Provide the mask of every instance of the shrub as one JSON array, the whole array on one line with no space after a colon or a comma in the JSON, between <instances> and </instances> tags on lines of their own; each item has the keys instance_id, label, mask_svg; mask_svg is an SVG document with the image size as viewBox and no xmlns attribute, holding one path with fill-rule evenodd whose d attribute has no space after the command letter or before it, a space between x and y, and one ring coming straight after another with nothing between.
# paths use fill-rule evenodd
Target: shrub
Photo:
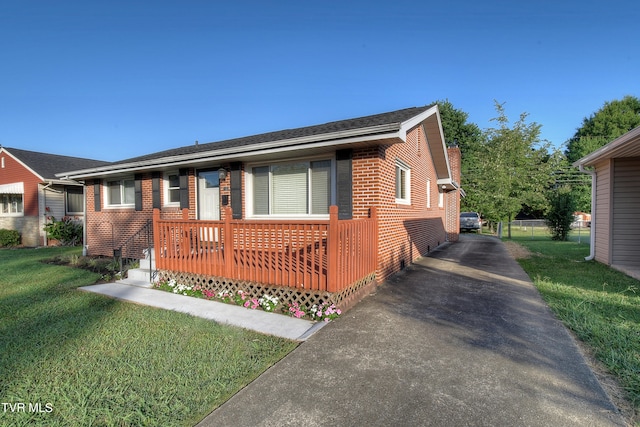
<instances>
[{"instance_id":1,"label":"shrub","mask_svg":"<svg viewBox=\"0 0 640 427\"><path fill-rule=\"evenodd\" d=\"M83 230L82 224L70 217L64 217L58 221L53 217L49 217L51 222L45 224L44 229L46 232L49 239L59 240L63 246L74 246L82 244Z\"/></svg>"},{"instance_id":2,"label":"shrub","mask_svg":"<svg viewBox=\"0 0 640 427\"><path fill-rule=\"evenodd\" d=\"M572 193L570 187L561 187L547 195L550 204L550 208L546 217L547 223L552 235L552 240L566 241L571 227L571 224L574 220L574 215L576 204Z\"/></svg>"},{"instance_id":3,"label":"shrub","mask_svg":"<svg viewBox=\"0 0 640 427\"><path fill-rule=\"evenodd\" d=\"M0 247L4 247L19 246L21 237L20 233L16 230L0 229Z\"/></svg>"}]
</instances>

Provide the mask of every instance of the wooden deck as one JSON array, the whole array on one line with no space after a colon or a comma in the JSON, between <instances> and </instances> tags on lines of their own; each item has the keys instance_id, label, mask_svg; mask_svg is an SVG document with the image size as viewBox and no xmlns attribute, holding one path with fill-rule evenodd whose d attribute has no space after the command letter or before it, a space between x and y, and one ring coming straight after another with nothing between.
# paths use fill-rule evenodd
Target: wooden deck
<instances>
[{"instance_id":1,"label":"wooden deck","mask_svg":"<svg viewBox=\"0 0 640 427\"><path fill-rule=\"evenodd\" d=\"M376 211L373 207L370 218L351 220L338 220L337 206L331 206L329 220L278 221L274 220L232 220L231 210L227 208L224 221L189 220L185 209L182 220L161 220L159 210L154 210L154 247L156 251L156 265L158 269L221 277L270 285L331 292L338 292L377 270L377 222Z\"/></svg>"}]
</instances>

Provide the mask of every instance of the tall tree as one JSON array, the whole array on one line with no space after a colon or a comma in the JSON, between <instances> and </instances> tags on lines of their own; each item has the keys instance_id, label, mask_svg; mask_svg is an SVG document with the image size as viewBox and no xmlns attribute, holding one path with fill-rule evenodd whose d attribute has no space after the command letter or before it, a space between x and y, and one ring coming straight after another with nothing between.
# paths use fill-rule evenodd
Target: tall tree
<instances>
[{"instance_id":1,"label":"tall tree","mask_svg":"<svg viewBox=\"0 0 640 427\"><path fill-rule=\"evenodd\" d=\"M640 125L640 99L632 96L626 96L621 100L615 100L605 103L602 108L587 118L583 119L582 125L568 142L565 152L569 165L594 151L634 128ZM575 201L577 210L589 212L591 208L591 196L590 183L586 176L581 179L577 178L570 182L572 196Z\"/></svg>"},{"instance_id":2,"label":"tall tree","mask_svg":"<svg viewBox=\"0 0 640 427\"><path fill-rule=\"evenodd\" d=\"M544 194L549 185L551 164L548 149L550 144L540 139L540 124L526 122L527 113L522 113L517 122L511 124L505 112L504 105L496 102L495 105L498 116L494 120L499 127L486 129L483 133L480 143L469 148L467 155L470 159L471 166L467 172L468 179L466 205L473 206L487 219L491 221L512 220L524 205L537 209L543 209L548 205Z\"/></svg>"},{"instance_id":3,"label":"tall tree","mask_svg":"<svg viewBox=\"0 0 640 427\"><path fill-rule=\"evenodd\" d=\"M461 110L456 109L449 100L440 100L435 102L437 103L440 113L443 130L445 139L448 144L456 143L460 148L462 153L466 152L468 147L475 145L481 138L481 130L476 124L467 122L468 118L468 114Z\"/></svg>"},{"instance_id":4,"label":"tall tree","mask_svg":"<svg viewBox=\"0 0 640 427\"><path fill-rule=\"evenodd\" d=\"M567 143L567 148L565 153L569 162L574 162L594 151L602 146L632 129L640 125L640 99L632 96L626 96L621 100L615 100L605 103L603 107L589 117L584 119L581 127L577 129L575 134Z\"/></svg>"}]
</instances>

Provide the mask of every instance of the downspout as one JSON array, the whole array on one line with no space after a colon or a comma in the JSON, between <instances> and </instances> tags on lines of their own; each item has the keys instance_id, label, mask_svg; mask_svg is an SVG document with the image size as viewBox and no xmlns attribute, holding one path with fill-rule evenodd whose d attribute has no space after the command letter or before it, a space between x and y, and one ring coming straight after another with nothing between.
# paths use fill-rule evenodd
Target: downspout
<instances>
[{"instance_id":1,"label":"downspout","mask_svg":"<svg viewBox=\"0 0 640 427\"><path fill-rule=\"evenodd\" d=\"M88 251L87 246L87 220L88 212L86 201L86 186L83 181L83 207L84 209L82 223L83 221L83 233L82 252L82 256L87 256Z\"/></svg>"},{"instance_id":2,"label":"downspout","mask_svg":"<svg viewBox=\"0 0 640 427\"><path fill-rule=\"evenodd\" d=\"M591 219L590 242L590 252L589 256L585 257L585 261L590 261L594 259L595 255L595 229L596 207L596 172L589 170L585 170L583 164L579 164L579 171L591 175L592 194L591 195Z\"/></svg>"},{"instance_id":3,"label":"downspout","mask_svg":"<svg viewBox=\"0 0 640 427\"><path fill-rule=\"evenodd\" d=\"M43 199L44 207L43 222L43 226L47 224L47 215L46 211L47 207L46 195L46 191L49 187L53 185L53 183L52 182L48 182L42 189L43 196L44 200ZM48 245L48 236L46 230L44 233L44 240L43 238L44 246L47 247Z\"/></svg>"}]
</instances>

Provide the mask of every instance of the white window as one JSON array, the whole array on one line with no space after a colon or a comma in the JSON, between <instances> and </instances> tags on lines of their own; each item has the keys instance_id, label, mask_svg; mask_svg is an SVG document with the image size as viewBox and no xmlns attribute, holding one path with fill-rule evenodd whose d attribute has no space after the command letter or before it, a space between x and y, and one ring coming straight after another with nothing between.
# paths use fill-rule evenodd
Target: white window
<instances>
[{"instance_id":1,"label":"white window","mask_svg":"<svg viewBox=\"0 0 640 427\"><path fill-rule=\"evenodd\" d=\"M106 194L107 200L106 204L109 206L134 206L135 200L134 178L124 178L120 179L107 181L107 189Z\"/></svg>"},{"instance_id":2,"label":"white window","mask_svg":"<svg viewBox=\"0 0 640 427\"><path fill-rule=\"evenodd\" d=\"M178 172L169 172L164 174L164 205L180 205L180 178Z\"/></svg>"},{"instance_id":3,"label":"white window","mask_svg":"<svg viewBox=\"0 0 640 427\"><path fill-rule=\"evenodd\" d=\"M23 215L23 194L0 194L0 213L4 216L19 216Z\"/></svg>"},{"instance_id":4,"label":"white window","mask_svg":"<svg viewBox=\"0 0 640 427\"><path fill-rule=\"evenodd\" d=\"M441 191L439 191L439 199L438 206L439 208L443 208L444 206L444 193Z\"/></svg>"},{"instance_id":5,"label":"white window","mask_svg":"<svg viewBox=\"0 0 640 427\"><path fill-rule=\"evenodd\" d=\"M401 204L411 204L410 191L410 167L405 163L399 160L396 160L396 184L395 182L396 203Z\"/></svg>"},{"instance_id":6,"label":"white window","mask_svg":"<svg viewBox=\"0 0 640 427\"><path fill-rule=\"evenodd\" d=\"M332 196L332 160L328 159L301 161L256 166L250 168L252 186L249 198L252 204L252 215L289 216L328 215Z\"/></svg>"},{"instance_id":7,"label":"white window","mask_svg":"<svg viewBox=\"0 0 640 427\"><path fill-rule=\"evenodd\" d=\"M429 179L427 179L426 197L427 201L426 199L427 208L431 208L431 180Z\"/></svg>"},{"instance_id":8,"label":"white window","mask_svg":"<svg viewBox=\"0 0 640 427\"><path fill-rule=\"evenodd\" d=\"M83 187L67 187L66 190L65 200L66 204L66 212L68 215L81 214L84 212L84 206Z\"/></svg>"},{"instance_id":9,"label":"white window","mask_svg":"<svg viewBox=\"0 0 640 427\"><path fill-rule=\"evenodd\" d=\"M24 212L24 182L18 182L17 183L3 184L0 185L0 215L5 216L23 216Z\"/></svg>"}]
</instances>

